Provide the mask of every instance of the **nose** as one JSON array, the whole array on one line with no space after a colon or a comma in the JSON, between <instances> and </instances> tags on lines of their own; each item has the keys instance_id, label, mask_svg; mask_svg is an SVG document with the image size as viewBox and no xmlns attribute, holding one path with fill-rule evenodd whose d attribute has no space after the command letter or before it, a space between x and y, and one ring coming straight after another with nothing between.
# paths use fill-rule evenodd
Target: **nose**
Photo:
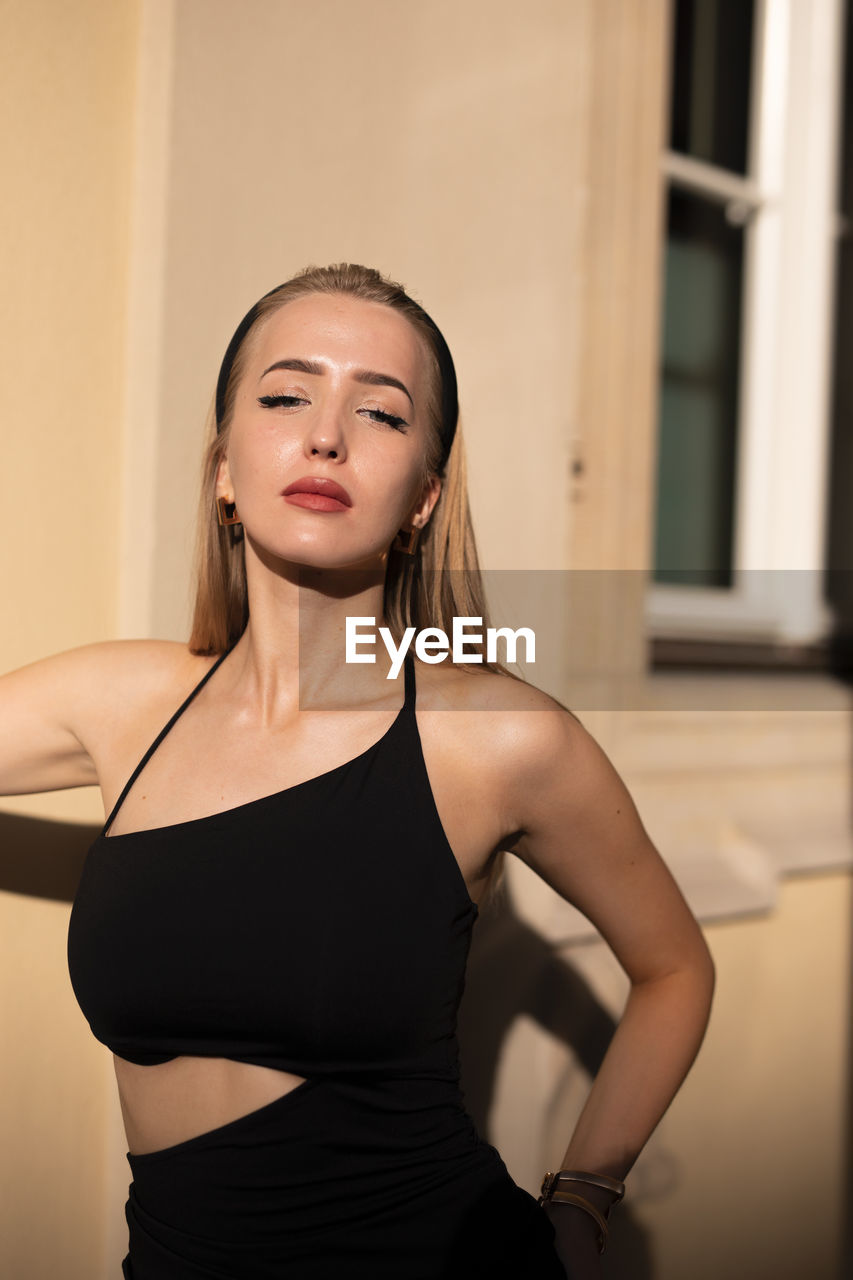
<instances>
[{"instance_id":1,"label":"nose","mask_svg":"<svg viewBox=\"0 0 853 1280\"><path fill-rule=\"evenodd\" d=\"M306 431L304 444L306 456L330 458L340 460L346 456L346 445L343 418L343 407L337 406L331 398L311 418Z\"/></svg>"}]
</instances>

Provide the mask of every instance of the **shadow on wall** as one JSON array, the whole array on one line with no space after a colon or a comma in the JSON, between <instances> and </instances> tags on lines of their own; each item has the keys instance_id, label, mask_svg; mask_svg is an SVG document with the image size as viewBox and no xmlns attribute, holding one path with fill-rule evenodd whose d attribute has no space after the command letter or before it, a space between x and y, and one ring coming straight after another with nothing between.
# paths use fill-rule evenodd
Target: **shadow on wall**
<instances>
[{"instance_id":1,"label":"shadow on wall","mask_svg":"<svg viewBox=\"0 0 853 1280\"><path fill-rule=\"evenodd\" d=\"M467 1107L481 1135L489 1142L489 1117L502 1045L518 1015L526 1015L570 1049L591 1079L598 1070L616 1027L612 1014L603 1007L584 978L550 947L547 941L515 914L508 888L482 909L474 930L465 991L458 1020L462 1082ZM653 1280L653 1268L649 1239L625 1202L614 1214L608 1246L603 1258L605 1280Z\"/></svg>"},{"instance_id":2,"label":"shadow on wall","mask_svg":"<svg viewBox=\"0 0 853 1280\"><path fill-rule=\"evenodd\" d=\"M80 877L87 850L101 829L95 826L55 821L40 818L0 813L0 890L56 901L72 903Z\"/></svg>"}]
</instances>

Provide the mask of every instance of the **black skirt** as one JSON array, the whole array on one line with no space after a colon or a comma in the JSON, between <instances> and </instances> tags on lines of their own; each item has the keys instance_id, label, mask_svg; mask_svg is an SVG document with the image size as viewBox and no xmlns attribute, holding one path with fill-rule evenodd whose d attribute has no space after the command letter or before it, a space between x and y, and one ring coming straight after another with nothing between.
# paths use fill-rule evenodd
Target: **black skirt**
<instances>
[{"instance_id":1,"label":"black skirt","mask_svg":"<svg viewBox=\"0 0 853 1280\"><path fill-rule=\"evenodd\" d=\"M126 1207L130 1248L122 1266L125 1280L454 1280L565 1280L565 1273L553 1247L553 1225L533 1197L514 1183L496 1149L480 1138L455 1082L428 1077L372 1079L313 1077L268 1105L192 1139L146 1155L127 1155L133 1178Z\"/></svg>"}]
</instances>

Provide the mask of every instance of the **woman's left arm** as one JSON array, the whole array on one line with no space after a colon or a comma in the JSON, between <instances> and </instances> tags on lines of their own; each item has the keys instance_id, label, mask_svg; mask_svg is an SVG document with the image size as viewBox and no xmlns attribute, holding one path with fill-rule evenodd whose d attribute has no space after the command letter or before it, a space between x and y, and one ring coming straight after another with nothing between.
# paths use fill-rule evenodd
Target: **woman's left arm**
<instances>
[{"instance_id":1,"label":"woman's left arm","mask_svg":"<svg viewBox=\"0 0 853 1280\"><path fill-rule=\"evenodd\" d=\"M596 926L629 977L631 985L628 1001L559 1167L624 1178L678 1090L699 1050L709 1017L714 981L713 962L699 927L672 876L646 832L629 792L600 746L572 714L561 709L532 713L514 737L512 785L507 792L508 820L519 834L511 849ZM581 1209L555 1205L549 1211L560 1241L578 1233L592 1239L596 1225ZM593 1188L576 1187L589 1199L606 1204Z\"/></svg>"}]
</instances>

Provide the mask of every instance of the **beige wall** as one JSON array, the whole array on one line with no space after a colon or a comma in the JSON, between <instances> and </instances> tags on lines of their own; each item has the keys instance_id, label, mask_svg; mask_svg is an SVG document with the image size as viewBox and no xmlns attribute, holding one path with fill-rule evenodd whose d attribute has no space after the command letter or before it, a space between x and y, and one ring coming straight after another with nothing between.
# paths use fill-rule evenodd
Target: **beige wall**
<instances>
[{"instance_id":1,"label":"beige wall","mask_svg":"<svg viewBox=\"0 0 853 1280\"><path fill-rule=\"evenodd\" d=\"M642 1221L653 1234L658 1280L688 1276L693 1280L717 1280L721 1275L756 1280L841 1280L839 1261L844 1220L849 1208L845 1191L845 1157L850 1145L847 1112L851 964L850 929L853 885L848 871L783 881L777 910L765 917L709 925L706 931L718 971L718 1000L707 1040L689 1082L664 1120L659 1141L674 1162L670 1185L649 1186L637 1206Z\"/></svg>"},{"instance_id":2,"label":"beige wall","mask_svg":"<svg viewBox=\"0 0 853 1280\"><path fill-rule=\"evenodd\" d=\"M154 627L158 634L183 635L186 604L186 569L202 424L224 348L239 317L258 296L306 263L351 260L377 266L408 284L441 324L456 358L478 529L487 564L503 568L560 567L568 535L568 454L578 352L578 307L572 281L579 267L588 127L590 3L432 0L424 5L393 0L325 0L299 7L262 0L184 0L176 9L174 115L169 144L169 209L166 233L161 436L157 465Z\"/></svg>"},{"instance_id":3,"label":"beige wall","mask_svg":"<svg viewBox=\"0 0 853 1280\"><path fill-rule=\"evenodd\" d=\"M4 39L0 51L4 197L0 210L0 251L3 257L3 287L0 298L4 359L2 389L5 528L17 532L14 546L7 540L0 570L3 600L15 603L14 626L3 628L3 661L18 664L57 648L101 638L113 630L116 574L117 475L124 404L124 333L130 174L130 116L134 83L136 12L134 4L86 0L72 6L53 0L8 0L2 6Z\"/></svg>"},{"instance_id":4,"label":"beige wall","mask_svg":"<svg viewBox=\"0 0 853 1280\"><path fill-rule=\"evenodd\" d=\"M0 636L0 669L11 668L53 651L114 635L117 591L117 494L124 401L124 338L137 6L129 0L6 0L0 7L0 104L3 198L0 208L0 323L4 531L0 578L5 621ZM68 903L1 891L0 913L0 1273L15 1280L90 1280L105 1272L102 1257L110 1063L106 1050L94 1043L71 993L65 961ZM90 818L101 812L97 796L81 794L3 802L3 808ZM0 820L3 872L31 850L15 847Z\"/></svg>"},{"instance_id":5,"label":"beige wall","mask_svg":"<svg viewBox=\"0 0 853 1280\"><path fill-rule=\"evenodd\" d=\"M605 1275L613 1280L841 1280L840 1255L847 1205L844 1165L849 1145L848 1104L851 946L850 927L853 886L850 873L837 871L783 880L774 911L704 925L717 970L717 989L710 1027L695 1066L628 1178L626 1201L614 1217ZM601 941L556 948L563 961L593 992L592 1004L580 1003L571 985L566 990L569 1027L546 1030L527 1013L503 1048L493 1114L496 1139L517 1179L532 1191L542 1167L560 1159L590 1082L579 1062L596 1053L602 1015L616 1017L626 994L625 978ZM541 975L533 968L528 981L534 990ZM528 1093L527 1113L518 1103Z\"/></svg>"}]
</instances>

